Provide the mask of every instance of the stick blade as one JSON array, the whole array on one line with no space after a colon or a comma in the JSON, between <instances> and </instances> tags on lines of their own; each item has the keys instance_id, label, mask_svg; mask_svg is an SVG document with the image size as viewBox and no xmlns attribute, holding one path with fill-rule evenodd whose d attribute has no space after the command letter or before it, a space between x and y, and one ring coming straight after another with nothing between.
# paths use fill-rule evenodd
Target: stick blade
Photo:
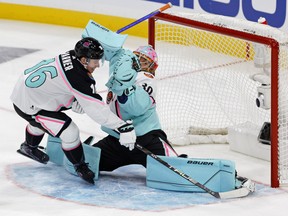
<instances>
[{"instance_id":1,"label":"stick blade","mask_svg":"<svg viewBox=\"0 0 288 216\"><path fill-rule=\"evenodd\" d=\"M255 183L248 179L243 185L242 187L231 191L223 192L219 193L221 199L227 199L238 198L245 197L254 192L255 190Z\"/></svg>"}]
</instances>

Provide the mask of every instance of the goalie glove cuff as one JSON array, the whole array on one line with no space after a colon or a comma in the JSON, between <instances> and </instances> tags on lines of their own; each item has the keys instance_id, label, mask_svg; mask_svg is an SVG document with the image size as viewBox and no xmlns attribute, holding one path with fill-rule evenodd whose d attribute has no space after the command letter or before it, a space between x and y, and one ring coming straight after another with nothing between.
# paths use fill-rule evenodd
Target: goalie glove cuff
<instances>
[{"instance_id":1,"label":"goalie glove cuff","mask_svg":"<svg viewBox=\"0 0 288 216\"><path fill-rule=\"evenodd\" d=\"M134 125L133 127L132 121L128 120L129 121L125 121L127 122L118 128L117 127L117 131L120 133L123 133L130 132L134 130Z\"/></svg>"}]
</instances>

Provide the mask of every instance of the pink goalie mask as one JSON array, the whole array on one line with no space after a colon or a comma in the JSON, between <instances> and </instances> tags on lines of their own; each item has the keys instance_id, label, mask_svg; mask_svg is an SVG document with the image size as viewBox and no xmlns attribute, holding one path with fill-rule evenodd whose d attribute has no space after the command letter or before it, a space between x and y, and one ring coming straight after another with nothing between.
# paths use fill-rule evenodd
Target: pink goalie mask
<instances>
[{"instance_id":1,"label":"pink goalie mask","mask_svg":"<svg viewBox=\"0 0 288 216\"><path fill-rule=\"evenodd\" d=\"M154 76L155 74L155 70L157 69L158 65L158 58L157 54L153 48L149 45L147 46L142 46L138 47L138 49L133 52L139 59L139 61L141 65L141 70L144 71L152 73Z\"/></svg>"}]
</instances>

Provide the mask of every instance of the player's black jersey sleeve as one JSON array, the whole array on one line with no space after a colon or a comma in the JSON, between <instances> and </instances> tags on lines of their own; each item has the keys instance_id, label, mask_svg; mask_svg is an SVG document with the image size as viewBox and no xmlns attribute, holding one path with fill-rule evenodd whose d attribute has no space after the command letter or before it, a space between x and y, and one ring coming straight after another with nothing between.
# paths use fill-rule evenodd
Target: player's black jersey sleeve
<instances>
[{"instance_id":1,"label":"player's black jersey sleeve","mask_svg":"<svg viewBox=\"0 0 288 216\"><path fill-rule=\"evenodd\" d=\"M59 57L61 65L68 81L73 89L75 89L83 94L91 96L99 100L102 100L102 97L98 94L96 92L96 83L93 77L89 76L88 74L88 70L86 70L82 64L77 60L75 56L74 51L69 51L69 56L61 55ZM70 62L71 60L72 64L69 70L65 70L69 65L69 60Z\"/></svg>"}]
</instances>

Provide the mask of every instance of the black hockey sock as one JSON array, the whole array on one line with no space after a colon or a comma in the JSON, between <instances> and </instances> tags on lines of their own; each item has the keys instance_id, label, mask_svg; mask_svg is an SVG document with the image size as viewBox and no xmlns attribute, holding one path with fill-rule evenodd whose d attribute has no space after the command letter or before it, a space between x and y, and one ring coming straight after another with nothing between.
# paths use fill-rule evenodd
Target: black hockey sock
<instances>
[{"instance_id":1,"label":"black hockey sock","mask_svg":"<svg viewBox=\"0 0 288 216\"><path fill-rule=\"evenodd\" d=\"M37 147L40 143L42 140L44 136L44 134L40 135L36 136L38 135L34 135L28 132L26 128L26 135L25 140L28 145L32 147Z\"/></svg>"},{"instance_id":2,"label":"black hockey sock","mask_svg":"<svg viewBox=\"0 0 288 216\"><path fill-rule=\"evenodd\" d=\"M81 144L76 148L71 150L67 150L69 151L63 149L64 152L67 158L73 165L77 164L84 163L84 153L82 145Z\"/></svg>"}]
</instances>

